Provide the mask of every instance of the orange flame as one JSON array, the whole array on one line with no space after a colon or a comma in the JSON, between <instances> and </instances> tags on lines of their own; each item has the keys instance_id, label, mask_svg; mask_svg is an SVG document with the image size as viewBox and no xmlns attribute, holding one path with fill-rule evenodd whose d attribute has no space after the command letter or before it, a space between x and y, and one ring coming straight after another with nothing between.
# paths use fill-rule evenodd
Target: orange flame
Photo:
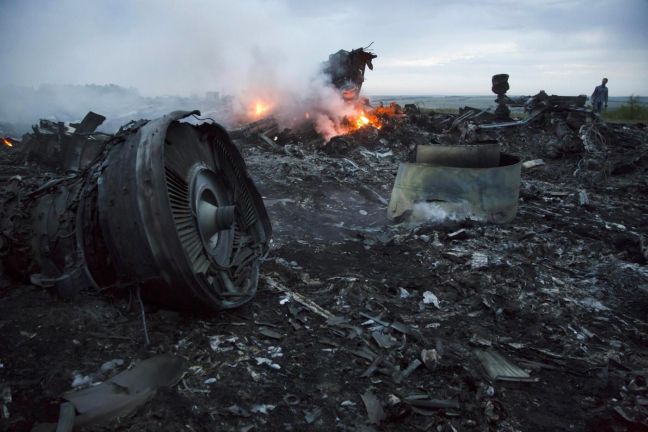
<instances>
[{"instance_id":1,"label":"orange flame","mask_svg":"<svg viewBox=\"0 0 648 432\"><path fill-rule=\"evenodd\" d=\"M4 144L9 147L13 147L13 143L9 140L7 138L3 138L3 144Z\"/></svg>"},{"instance_id":2,"label":"orange flame","mask_svg":"<svg viewBox=\"0 0 648 432\"><path fill-rule=\"evenodd\" d=\"M378 117L372 112L366 112L363 110L358 110L355 114L349 121L352 126L352 130L355 130L370 126L379 129L383 126L382 125Z\"/></svg>"},{"instance_id":3,"label":"orange flame","mask_svg":"<svg viewBox=\"0 0 648 432\"><path fill-rule=\"evenodd\" d=\"M372 127L378 129L382 129L383 123L387 118L400 117L404 116L400 108L397 104L393 103L388 106L381 105L375 108L365 106L357 107L353 116L347 118L349 126L347 133L366 127Z\"/></svg>"},{"instance_id":4,"label":"orange flame","mask_svg":"<svg viewBox=\"0 0 648 432\"><path fill-rule=\"evenodd\" d=\"M266 103L262 101L256 101L254 105L253 112L255 117L258 118L260 117L269 111L271 107L270 104Z\"/></svg>"}]
</instances>

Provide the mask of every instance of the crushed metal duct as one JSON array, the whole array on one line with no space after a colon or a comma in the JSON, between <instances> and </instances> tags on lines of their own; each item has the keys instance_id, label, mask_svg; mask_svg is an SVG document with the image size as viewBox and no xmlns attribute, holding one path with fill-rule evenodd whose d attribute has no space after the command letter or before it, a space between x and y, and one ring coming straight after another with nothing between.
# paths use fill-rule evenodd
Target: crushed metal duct
<instances>
[{"instance_id":1,"label":"crushed metal duct","mask_svg":"<svg viewBox=\"0 0 648 432\"><path fill-rule=\"evenodd\" d=\"M506 223L511 221L517 213L521 165L518 157L500 152L496 142L488 141L483 143L450 146L442 145L418 146L416 163L402 163L399 168L388 207L388 218L399 221L459 220L470 219L499 223Z\"/></svg>"},{"instance_id":2,"label":"crushed metal duct","mask_svg":"<svg viewBox=\"0 0 648 432\"><path fill-rule=\"evenodd\" d=\"M240 154L223 128L211 123L193 125L180 120L198 112L177 111L152 121L133 122L113 136L93 132L102 119L89 115L72 133L61 124L43 124L23 140L22 150L26 159L32 161L46 149L51 158L43 171L44 161L38 161L36 174L13 176L0 191L2 246L4 265L16 275L29 276L33 284L54 288L64 296L71 296L83 288L139 287L145 298L174 308L191 309L218 309L236 307L254 297L258 281L260 259L267 253L271 227L264 205Z\"/></svg>"}]
</instances>

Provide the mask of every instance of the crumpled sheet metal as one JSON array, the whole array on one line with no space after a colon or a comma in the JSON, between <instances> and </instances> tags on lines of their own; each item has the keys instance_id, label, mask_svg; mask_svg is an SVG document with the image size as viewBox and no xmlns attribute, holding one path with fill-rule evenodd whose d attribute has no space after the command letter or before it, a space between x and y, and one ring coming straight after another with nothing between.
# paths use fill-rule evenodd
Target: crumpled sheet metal
<instances>
[{"instance_id":1,"label":"crumpled sheet metal","mask_svg":"<svg viewBox=\"0 0 648 432\"><path fill-rule=\"evenodd\" d=\"M461 220L467 218L497 223L507 223L513 220L517 212L520 182L521 165L519 157L501 153L498 166L487 168L473 168L438 166L421 163L404 163L400 165L388 208L388 218L398 221L409 218L410 220L453 219Z\"/></svg>"},{"instance_id":2,"label":"crumpled sheet metal","mask_svg":"<svg viewBox=\"0 0 648 432\"><path fill-rule=\"evenodd\" d=\"M433 144L435 145L418 145L416 151L416 162L440 166L445 166L469 168L480 168L493 167L499 165L500 155L500 150L499 143L493 140L473 144L451 145Z\"/></svg>"},{"instance_id":3,"label":"crumpled sheet metal","mask_svg":"<svg viewBox=\"0 0 648 432\"><path fill-rule=\"evenodd\" d=\"M64 394L63 398L73 403L79 414L75 421L75 426L80 427L109 421L115 418L127 415L152 398L159 387L172 387L179 381L187 368L187 363L182 357L166 354L161 354L140 362L131 369L121 372L103 383L96 386L76 391L71 391Z\"/></svg>"}]
</instances>

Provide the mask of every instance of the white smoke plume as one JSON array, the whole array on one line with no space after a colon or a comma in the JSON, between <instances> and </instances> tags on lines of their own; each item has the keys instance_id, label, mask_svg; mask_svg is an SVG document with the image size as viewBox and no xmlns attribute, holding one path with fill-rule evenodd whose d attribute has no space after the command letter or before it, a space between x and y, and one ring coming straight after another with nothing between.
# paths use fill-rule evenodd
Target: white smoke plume
<instances>
[{"instance_id":1,"label":"white smoke plume","mask_svg":"<svg viewBox=\"0 0 648 432\"><path fill-rule=\"evenodd\" d=\"M467 220L478 221L486 220L474 214L472 206L467 201L458 201L456 202L418 202L413 205L409 221L413 223L439 223L447 221L463 221Z\"/></svg>"},{"instance_id":2,"label":"white smoke plume","mask_svg":"<svg viewBox=\"0 0 648 432\"><path fill-rule=\"evenodd\" d=\"M234 96L234 118L240 121L249 121L271 114L278 122L281 127L292 127L308 119L312 121L316 131L322 135L327 141L334 136L344 133L345 129L341 123L346 116L351 117L357 113L354 105L344 101L339 91L333 87L328 78L322 71L320 62L303 69L300 76L294 76L295 71L286 72L275 65L276 53L265 53L255 49L254 59L245 82L246 86Z\"/></svg>"},{"instance_id":3,"label":"white smoke plume","mask_svg":"<svg viewBox=\"0 0 648 432\"><path fill-rule=\"evenodd\" d=\"M292 2L252 0L233 2L198 0L183 2L167 0L143 0L135 2L123 0L87 2L79 0L61 0L56 2L1 2L0 7L0 25L3 29L3 37L0 41L0 56L3 60L3 72L0 76L0 122L35 122L40 118L67 121L79 120L89 109L104 114L108 119L158 115L167 110L200 108L228 126L232 119L215 104L226 101L236 115L254 114L256 104L260 103L287 125L307 115L314 120L318 130L328 139L339 132L339 120L348 110L339 95L329 87L320 72L321 63L340 48L353 49L367 41L341 40L336 37L318 39L315 45L312 37L299 37L306 30L311 34L332 34L322 14L302 15Z\"/></svg>"}]
</instances>

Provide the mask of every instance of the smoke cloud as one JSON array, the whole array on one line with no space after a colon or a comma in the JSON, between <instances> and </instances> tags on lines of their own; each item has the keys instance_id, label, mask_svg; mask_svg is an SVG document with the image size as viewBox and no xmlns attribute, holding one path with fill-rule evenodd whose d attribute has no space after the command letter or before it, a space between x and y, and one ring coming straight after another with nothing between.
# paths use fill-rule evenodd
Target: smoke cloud
<instances>
[{"instance_id":1,"label":"smoke cloud","mask_svg":"<svg viewBox=\"0 0 648 432\"><path fill-rule=\"evenodd\" d=\"M309 90L322 60L339 49L365 46L373 40L380 56L364 87L366 93L412 95L470 95L489 94L491 75L504 72L511 74L511 94L535 94L541 89L553 94L588 94L604 75L610 78L611 97L646 93L648 62L647 2L643 0L568 0L521 2L512 0L435 2L416 0L396 4L390 0L370 0L317 2L293 0L108 0L82 1L0 0L0 57L3 61L0 76L0 121L11 121L5 114L31 122L41 117L81 116L88 110L124 113L124 104L88 97L76 100L58 85L115 84L128 90L149 112L167 102L156 98L173 95L185 98L210 92L235 95L243 112L260 87L276 100L277 93L288 100ZM322 129L335 129L326 118L317 118ZM181 107L191 105L192 100L180 100ZM49 104L62 109L42 109ZM101 94L115 90L103 89Z\"/></svg>"},{"instance_id":2,"label":"smoke cloud","mask_svg":"<svg viewBox=\"0 0 648 432\"><path fill-rule=\"evenodd\" d=\"M131 116L154 116L172 109L202 109L221 122L231 124L233 120L229 115L233 112L235 118L250 117L257 103L273 111L283 125L289 125L309 114L325 137L335 136L339 115L347 111L342 100L321 75L321 64L329 54L343 47L350 49L355 46L339 45L334 36L327 42L319 40L316 48L311 46L312 38L300 37L307 30L310 36L330 31L325 14L309 16L281 1L248 0L243 2L220 2L196 0L190 2L164 1L133 1L89 2L63 0L55 2L1 2L0 23L6 36L0 43L0 56L6 60L0 80L0 122L34 123L40 118L65 121L79 120L87 111L94 110L115 121L127 120ZM220 109L226 101L228 110Z\"/></svg>"},{"instance_id":3,"label":"smoke cloud","mask_svg":"<svg viewBox=\"0 0 648 432\"><path fill-rule=\"evenodd\" d=\"M184 2L165 0L90 2L75 0L62 0L55 2L28 1L2 2L0 17L3 33L0 51L4 60L1 84L33 85L42 83L63 84L117 84L138 89L146 96L203 94L206 90L238 94L246 90L251 82L275 83L296 88L308 84L304 77L317 69L322 53L309 47L309 41L299 37L289 25L294 15L283 2L252 0L241 2L226 2L199 0ZM299 27L310 26L320 27L315 19L301 18Z\"/></svg>"}]
</instances>

